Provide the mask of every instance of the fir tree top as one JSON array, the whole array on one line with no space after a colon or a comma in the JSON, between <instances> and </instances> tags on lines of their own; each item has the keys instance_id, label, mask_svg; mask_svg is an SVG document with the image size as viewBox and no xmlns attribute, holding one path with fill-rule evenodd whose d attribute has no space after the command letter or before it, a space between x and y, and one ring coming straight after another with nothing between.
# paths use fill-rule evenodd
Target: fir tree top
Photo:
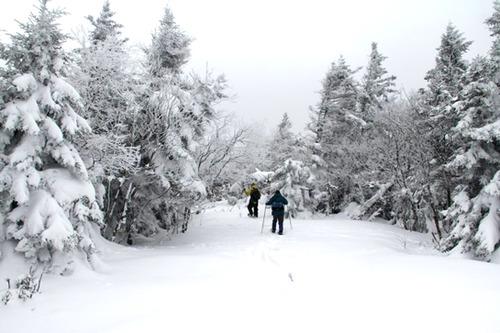
<instances>
[{"instance_id":1,"label":"fir tree top","mask_svg":"<svg viewBox=\"0 0 500 333\"><path fill-rule=\"evenodd\" d=\"M491 17L490 17L486 20L486 24L488 25L491 32L491 36L497 38L500 36L500 0L496 0L494 3L494 12Z\"/></svg>"},{"instance_id":2,"label":"fir tree top","mask_svg":"<svg viewBox=\"0 0 500 333\"><path fill-rule=\"evenodd\" d=\"M66 57L61 46L66 41L67 36L59 30L59 24L56 22L65 12L59 9L49 9L47 5L49 0L40 0L37 8L37 12L31 14L26 23L19 23L22 32L10 35L11 43L0 48L1 52L0 56L5 60L10 71L14 70L19 73L32 73L39 82L45 82L49 79L51 73L59 75L64 61Z\"/></svg>"},{"instance_id":3,"label":"fir tree top","mask_svg":"<svg viewBox=\"0 0 500 333\"><path fill-rule=\"evenodd\" d=\"M463 57L468 50L472 42L466 40L462 33L451 23L447 25L446 31L442 36L436 59L436 64L435 68L429 71L425 78L429 84L429 89L431 93L430 104L436 106L449 100L459 92L462 79L467 68L467 64Z\"/></svg>"},{"instance_id":4,"label":"fir tree top","mask_svg":"<svg viewBox=\"0 0 500 333\"><path fill-rule=\"evenodd\" d=\"M341 55L337 62L332 62L330 69L327 73L325 78L323 81L323 89L328 91L328 88L332 88L337 86L351 77L355 73L346 62L344 57Z\"/></svg>"},{"instance_id":5,"label":"fir tree top","mask_svg":"<svg viewBox=\"0 0 500 333\"><path fill-rule=\"evenodd\" d=\"M496 0L494 3L494 12L491 17L486 20L486 24L488 25L492 37L494 38L491 53L494 63L497 68L500 68L500 1Z\"/></svg>"},{"instance_id":6,"label":"fir tree top","mask_svg":"<svg viewBox=\"0 0 500 333\"><path fill-rule=\"evenodd\" d=\"M332 106L332 103L339 104L338 107L347 109L354 110L355 106L355 100L354 98L356 94L357 86L356 82L352 76L359 70L352 70L346 62L344 57L340 56L337 62L338 63L332 62L331 67L323 81L322 100L322 107Z\"/></svg>"},{"instance_id":7,"label":"fir tree top","mask_svg":"<svg viewBox=\"0 0 500 333\"><path fill-rule=\"evenodd\" d=\"M282 119L278 126L278 130L280 134L282 134L290 131L292 125L289 118L288 114L285 112L282 117Z\"/></svg>"},{"instance_id":8,"label":"fir tree top","mask_svg":"<svg viewBox=\"0 0 500 333\"><path fill-rule=\"evenodd\" d=\"M121 34L120 30L123 26L114 21L113 17L115 14L110 8L110 4L109 0L106 0L104 4L100 14L96 20L93 16L88 16L87 18L90 22L93 25L94 29L91 33L91 39L94 44L102 42L111 37L115 37L118 38ZM126 38L120 41L122 42L126 42Z\"/></svg>"},{"instance_id":9,"label":"fir tree top","mask_svg":"<svg viewBox=\"0 0 500 333\"><path fill-rule=\"evenodd\" d=\"M182 66L188 61L190 54L189 45L190 47L191 40L184 32L183 33L175 22L174 17L170 9L166 6L163 18L160 22L160 26L154 34L152 40L152 44L149 50L148 58L151 71L153 75L160 76L166 71L170 71L174 73L179 73Z\"/></svg>"},{"instance_id":10,"label":"fir tree top","mask_svg":"<svg viewBox=\"0 0 500 333\"><path fill-rule=\"evenodd\" d=\"M387 70L382 67L382 62L388 58L379 53L376 41L371 43L371 51L370 58L368 66L367 71L364 76L365 80L376 80L383 76L387 74Z\"/></svg>"},{"instance_id":11,"label":"fir tree top","mask_svg":"<svg viewBox=\"0 0 500 333\"><path fill-rule=\"evenodd\" d=\"M394 87L395 76L387 76L388 72L383 66L382 63L388 58L382 55L378 50L377 43L373 42L371 46L371 51L370 58L366 73L363 78L364 87L368 93L373 94L376 98L382 97L387 101L387 95L394 92L396 91L390 87Z\"/></svg>"}]
</instances>

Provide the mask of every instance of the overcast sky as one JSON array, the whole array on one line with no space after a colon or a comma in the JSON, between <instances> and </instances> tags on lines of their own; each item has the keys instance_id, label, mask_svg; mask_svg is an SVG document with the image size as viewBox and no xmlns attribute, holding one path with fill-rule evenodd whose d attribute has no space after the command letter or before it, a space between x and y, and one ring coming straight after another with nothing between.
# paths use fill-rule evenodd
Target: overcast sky
<instances>
[{"instance_id":1,"label":"overcast sky","mask_svg":"<svg viewBox=\"0 0 500 333\"><path fill-rule=\"evenodd\" d=\"M207 65L217 73L225 73L231 86L231 93L237 96L234 103L223 105L225 109L233 111L247 121L255 121L273 129L284 112L288 112L296 129L301 130L308 119L308 107L317 103L322 80L332 61L342 54L353 67L365 66L373 40L379 43L379 51L388 57L385 64L390 73L398 76L398 87L410 90L425 86L423 78L427 70L433 67L437 47L447 24L451 22L473 42L468 58L487 53L491 42L484 20L491 15L493 0L261 0L153 0L127 1L111 0L111 7L116 13L116 20L124 26L124 33L134 43L147 44L163 13L164 5L169 5L182 29L195 39L192 45L192 58L186 68L202 72ZM88 15L98 16L104 0L52 0L52 6L64 7L71 14L61 22L65 31L69 32L86 23L84 17ZM24 20L32 10L36 0L1 1L0 28L11 32L18 28L14 20Z\"/></svg>"}]
</instances>

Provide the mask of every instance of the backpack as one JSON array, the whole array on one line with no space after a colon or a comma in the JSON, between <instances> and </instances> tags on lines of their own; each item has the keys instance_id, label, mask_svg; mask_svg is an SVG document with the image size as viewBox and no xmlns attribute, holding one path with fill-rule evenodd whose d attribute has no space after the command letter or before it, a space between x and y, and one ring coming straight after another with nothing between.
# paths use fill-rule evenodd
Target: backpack
<instances>
[{"instance_id":1,"label":"backpack","mask_svg":"<svg viewBox=\"0 0 500 333\"><path fill-rule=\"evenodd\" d=\"M259 200L261 197L260 191L258 189L254 189L253 191L252 189L251 195L251 199L255 200Z\"/></svg>"},{"instance_id":2,"label":"backpack","mask_svg":"<svg viewBox=\"0 0 500 333\"><path fill-rule=\"evenodd\" d=\"M275 202L277 201L274 202L271 204L272 208L284 208L284 204L281 202Z\"/></svg>"}]
</instances>

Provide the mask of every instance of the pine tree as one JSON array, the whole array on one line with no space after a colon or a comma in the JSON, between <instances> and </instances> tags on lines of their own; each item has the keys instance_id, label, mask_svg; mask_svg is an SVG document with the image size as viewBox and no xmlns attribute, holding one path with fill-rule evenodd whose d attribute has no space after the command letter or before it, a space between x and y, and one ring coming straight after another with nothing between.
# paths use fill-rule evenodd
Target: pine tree
<instances>
[{"instance_id":1,"label":"pine tree","mask_svg":"<svg viewBox=\"0 0 500 333\"><path fill-rule=\"evenodd\" d=\"M276 134L277 137L283 139L290 139L293 135L291 131L292 125L292 124L287 113L283 113L282 119L278 125L277 131Z\"/></svg>"},{"instance_id":2,"label":"pine tree","mask_svg":"<svg viewBox=\"0 0 500 333\"><path fill-rule=\"evenodd\" d=\"M433 202L436 210L443 210L448 208L452 201L452 192L456 184L450 170L445 167L457 147L449 139L452 129L457 123L459 119L457 113L451 106L457 99L461 90L464 86L467 63L464 57L471 43L450 23L441 38L441 42L436 59L436 66L426 74L428 85L425 95L427 108L425 112L427 116L424 121L428 129L427 138L432 148L432 154L434 161L433 179L431 185L433 196L426 201Z\"/></svg>"},{"instance_id":3,"label":"pine tree","mask_svg":"<svg viewBox=\"0 0 500 333\"><path fill-rule=\"evenodd\" d=\"M315 199L312 197L315 179L313 173L304 161L290 159L286 159L280 163L280 165L273 171L271 179L270 192L274 194L274 191L279 190L288 198L289 204L287 208L291 213L294 218L298 212L302 212L307 208L312 208Z\"/></svg>"},{"instance_id":4,"label":"pine tree","mask_svg":"<svg viewBox=\"0 0 500 333\"><path fill-rule=\"evenodd\" d=\"M182 32L176 23L173 15L170 9L166 7L160 26L153 36L152 45L148 53L149 68L152 74L156 76L162 75L166 70L175 73L180 73L182 65L183 65L188 61L190 54L189 45L190 47L191 39L183 32Z\"/></svg>"},{"instance_id":5,"label":"pine tree","mask_svg":"<svg viewBox=\"0 0 500 333\"><path fill-rule=\"evenodd\" d=\"M439 108L447 104L457 96L463 84L463 79L467 68L467 64L463 57L468 50L472 42L465 39L462 33L457 30L455 26L450 23L447 27L445 32L441 38L441 44L438 50L435 67L427 73L425 78L428 83L428 102L431 106Z\"/></svg>"},{"instance_id":6,"label":"pine tree","mask_svg":"<svg viewBox=\"0 0 500 333\"><path fill-rule=\"evenodd\" d=\"M346 63L342 56L337 63L333 63L323 82L323 88L321 92L321 100L313 117L313 123L310 127L316 137L316 144L312 146L314 157L314 163L318 166L316 171L322 176L318 177L320 191L324 192L328 202L325 209L328 213L336 210L352 199L350 195L354 195L352 178L350 174L354 166L353 159L354 155L350 154L349 147L355 142L359 141L367 123L356 110L356 105L358 97L358 84L354 78L356 71L351 69Z\"/></svg>"},{"instance_id":7,"label":"pine tree","mask_svg":"<svg viewBox=\"0 0 500 333\"><path fill-rule=\"evenodd\" d=\"M72 82L81 94L84 104L84 114L92 126L93 134L84 141L78 141L82 157L89 168L90 176L98 192L98 199L105 213L106 225L102 232L106 238L111 239L114 228L119 222L126 207L124 197L127 192L131 177L137 170L139 158L138 148L131 145L130 131L134 122L133 100L137 84L133 78L134 73L130 70L131 63L121 31L122 24L116 23L108 1L106 1L98 18L89 17L93 29L90 33L90 46L84 43L75 52L76 65L70 76Z\"/></svg>"},{"instance_id":8,"label":"pine tree","mask_svg":"<svg viewBox=\"0 0 500 333\"><path fill-rule=\"evenodd\" d=\"M57 20L64 12L48 9L47 0L40 0L38 11L30 16L27 22L20 24L21 32L11 35L11 44L3 45L1 56L6 62L8 70L8 96L5 106L0 112L0 153L2 165L0 169L0 195L2 203L1 219L4 229L4 237L17 243L16 250L23 253L29 261L50 264L52 269L62 271L70 268L75 248L82 251L91 262L95 249L90 233L91 224L101 224L102 214L95 200L95 191L88 179L87 170L74 144L75 138L91 130L86 120L76 113L82 109L81 98L75 89L64 80L66 57L61 47L67 37L58 29Z\"/></svg>"},{"instance_id":9,"label":"pine tree","mask_svg":"<svg viewBox=\"0 0 500 333\"><path fill-rule=\"evenodd\" d=\"M369 61L365 75L363 77L360 93L359 102L360 113L366 117L371 117L366 113L371 113L370 109L374 108L378 110L382 110L382 103L387 103L391 94L395 93L394 88L396 76L389 76L387 71L382 64L387 58L379 53L376 42L371 45L372 49Z\"/></svg>"},{"instance_id":10,"label":"pine tree","mask_svg":"<svg viewBox=\"0 0 500 333\"><path fill-rule=\"evenodd\" d=\"M222 77L214 79L210 76L202 79L196 75L184 76L181 67L188 57L190 39L179 30L168 7L159 27L153 37L151 46L146 50L147 68L141 79L142 83L138 92L136 103L138 107L130 135L134 146L140 147L140 169L128 183L122 185L123 206L120 221L112 227L112 239L120 242L136 234L150 236L160 233L174 233L186 231L192 205L206 196L206 188L199 176L194 154L196 147L205 134L206 126L214 115L214 105L224 97L225 81Z\"/></svg>"},{"instance_id":11,"label":"pine tree","mask_svg":"<svg viewBox=\"0 0 500 333\"><path fill-rule=\"evenodd\" d=\"M128 100L127 100L132 83L131 75L126 71L130 63L124 46L125 40L121 38L121 25L115 22L113 18L114 13L110 9L109 1L106 1L99 17L95 19L90 16L88 17L94 29L90 32L91 44L88 48L84 44L76 53L78 65L71 78L74 83L79 89L85 103L85 117L89 119L96 134L109 133L123 134L129 132L123 126L127 119Z\"/></svg>"},{"instance_id":12,"label":"pine tree","mask_svg":"<svg viewBox=\"0 0 500 333\"><path fill-rule=\"evenodd\" d=\"M123 26L115 21L113 17L115 13L111 11L109 0L106 0L104 4L100 14L96 20L93 16L88 16L87 18L90 22L92 24L93 28L90 35L92 43L96 44L100 42L103 42L111 38L117 39L121 43L125 43L127 39L122 39L120 30Z\"/></svg>"},{"instance_id":13,"label":"pine tree","mask_svg":"<svg viewBox=\"0 0 500 333\"><path fill-rule=\"evenodd\" d=\"M344 58L341 56L337 63L333 62L329 71L323 81L323 87L321 93L321 100L316 112L315 127L313 130L317 136L317 140L324 143L336 141L332 136L333 135L340 137L349 132L353 122L364 127L365 121L355 115L357 95L358 93L358 85L353 76L356 72L347 65Z\"/></svg>"},{"instance_id":14,"label":"pine tree","mask_svg":"<svg viewBox=\"0 0 500 333\"><path fill-rule=\"evenodd\" d=\"M296 159L297 152L299 148L300 142L296 137L291 130L292 126L287 113L284 113L280 122L269 144L268 154L266 159L268 163L267 167L271 170L273 170L282 165L285 160L290 159Z\"/></svg>"},{"instance_id":15,"label":"pine tree","mask_svg":"<svg viewBox=\"0 0 500 333\"><path fill-rule=\"evenodd\" d=\"M500 218L499 214L500 204L500 112L498 107L500 102L500 91L498 86L495 82L498 76L497 55L492 51L490 59L480 57L475 59L468 69L465 79L466 84L458 100L452 107L459 119L450 136L456 148L446 167L457 175L458 181L452 206L446 212L446 227L452 231L441 243L443 250L450 250L457 247L464 252L469 252L480 259L488 259L497 248L500 243ZM488 22L492 22L498 14L498 1L495 5L496 12ZM490 25L494 37L495 35L495 25ZM493 44L495 50L497 41L495 37Z\"/></svg>"},{"instance_id":16,"label":"pine tree","mask_svg":"<svg viewBox=\"0 0 500 333\"><path fill-rule=\"evenodd\" d=\"M499 73L500 71L498 69L500 66L500 0L495 0L494 5L494 12L491 17L486 20L486 23L490 29L491 35L493 38L493 44L490 53L494 65ZM500 82L500 78L496 78L497 84Z\"/></svg>"}]
</instances>

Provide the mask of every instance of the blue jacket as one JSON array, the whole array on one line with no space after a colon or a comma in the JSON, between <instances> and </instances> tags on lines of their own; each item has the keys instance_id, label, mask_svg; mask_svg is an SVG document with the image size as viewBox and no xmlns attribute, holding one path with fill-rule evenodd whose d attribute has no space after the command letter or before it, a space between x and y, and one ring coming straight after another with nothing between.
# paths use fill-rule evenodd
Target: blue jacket
<instances>
[{"instance_id":1,"label":"blue jacket","mask_svg":"<svg viewBox=\"0 0 500 333\"><path fill-rule=\"evenodd\" d=\"M272 208L272 215L275 216L284 216L284 205L287 205L288 203L287 199L278 192L277 191L266 203L266 205L270 205Z\"/></svg>"}]
</instances>

